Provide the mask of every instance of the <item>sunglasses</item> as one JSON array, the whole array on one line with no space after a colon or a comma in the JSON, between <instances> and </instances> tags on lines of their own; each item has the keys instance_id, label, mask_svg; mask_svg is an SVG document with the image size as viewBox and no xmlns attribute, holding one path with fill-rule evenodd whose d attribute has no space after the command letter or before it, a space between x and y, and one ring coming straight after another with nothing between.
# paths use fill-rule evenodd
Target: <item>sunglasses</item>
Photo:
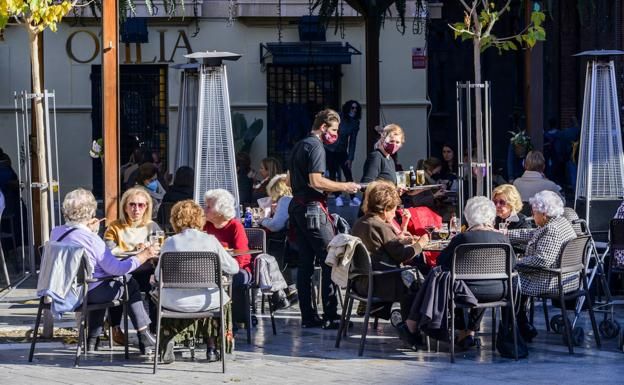
<instances>
[{"instance_id":1,"label":"sunglasses","mask_svg":"<svg viewBox=\"0 0 624 385\"><path fill-rule=\"evenodd\" d=\"M353 106L352 105L351 110L357 110L357 106Z\"/></svg>"},{"instance_id":2,"label":"sunglasses","mask_svg":"<svg viewBox=\"0 0 624 385\"><path fill-rule=\"evenodd\" d=\"M142 209L146 207L147 205L146 203L138 202L129 202L128 205L132 208L137 208Z\"/></svg>"},{"instance_id":3,"label":"sunglasses","mask_svg":"<svg viewBox=\"0 0 624 385\"><path fill-rule=\"evenodd\" d=\"M493 200L493 203L497 206L506 206L507 204L508 203L504 200Z\"/></svg>"}]
</instances>

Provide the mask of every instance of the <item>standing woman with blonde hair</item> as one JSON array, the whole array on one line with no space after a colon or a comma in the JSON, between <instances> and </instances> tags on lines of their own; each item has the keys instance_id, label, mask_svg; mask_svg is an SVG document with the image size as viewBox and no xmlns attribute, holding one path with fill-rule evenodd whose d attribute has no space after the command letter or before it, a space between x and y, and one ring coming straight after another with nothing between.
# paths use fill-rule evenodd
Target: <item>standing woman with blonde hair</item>
<instances>
[{"instance_id":1,"label":"standing woman with blonde hair","mask_svg":"<svg viewBox=\"0 0 624 385\"><path fill-rule=\"evenodd\" d=\"M363 175L361 179L361 183L368 183L376 180L381 179L391 182L396 185L396 166L392 157L401 147L405 141L405 137L403 129L398 124L389 124L383 128L380 138L374 147L373 151L369 153L365 162L364 167Z\"/></svg>"}]
</instances>

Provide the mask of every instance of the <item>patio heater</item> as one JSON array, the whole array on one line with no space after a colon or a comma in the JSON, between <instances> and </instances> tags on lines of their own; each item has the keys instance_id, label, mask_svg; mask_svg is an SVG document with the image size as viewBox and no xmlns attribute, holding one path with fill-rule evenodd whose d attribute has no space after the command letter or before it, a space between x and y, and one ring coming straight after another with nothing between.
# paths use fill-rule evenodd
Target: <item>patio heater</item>
<instances>
[{"instance_id":1,"label":"patio heater","mask_svg":"<svg viewBox=\"0 0 624 385\"><path fill-rule=\"evenodd\" d=\"M582 52L573 56L591 57L587 64L578 166L575 199L575 210L587 221L592 233L605 236L608 232L610 219L612 218L624 195L624 161L614 63L613 56L622 55L624 51L599 50Z\"/></svg>"},{"instance_id":2,"label":"patio heater","mask_svg":"<svg viewBox=\"0 0 624 385\"><path fill-rule=\"evenodd\" d=\"M203 206L203 194L208 190L218 188L228 190L235 198L237 209L239 204L236 165L226 67L223 63L224 60L238 60L242 55L226 52L208 51L210 52L196 52L185 56L193 62L184 67L181 85L178 124L178 141L176 155L176 167L187 165L194 168L194 199Z\"/></svg>"},{"instance_id":3,"label":"patio heater","mask_svg":"<svg viewBox=\"0 0 624 385\"><path fill-rule=\"evenodd\" d=\"M456 82L457 104L457 124L458 140L457 144L458 166L457 213L461 222L464 206L464 200L477 195L490 196L492 189L491 111L490 105L491 101L491 92L490 83L486 81L482 84L467 82ZM481 111L477 110L475 101L478 93L481 97L482 103ZM481 127L478 127L477 113L481 115Z\"/></svg>"}]
</instances>

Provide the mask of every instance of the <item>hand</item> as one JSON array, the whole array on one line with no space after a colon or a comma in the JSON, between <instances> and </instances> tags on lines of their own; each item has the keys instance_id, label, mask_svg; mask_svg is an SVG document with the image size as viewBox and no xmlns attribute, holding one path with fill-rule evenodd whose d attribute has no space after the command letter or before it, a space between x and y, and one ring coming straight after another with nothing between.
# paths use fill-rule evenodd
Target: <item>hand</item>
<instances>
[{"instance_id":1,"label":"hand","mask_svg":"<svg viewBox=\"0 0 624 385\"><path fill-rule=\"evenodd\" d=\"M343 191L345 192L354 194L358 192L361 188L362 187L358 184L353 182L345 182L344 185Z\"/></svg>"},{"instance_id":2,"label":"hand","mask_svg":"<svg viewBox=\"0 0 624 385\"><path fill-rule=\"evenodd\" d=\"M141 251L147 247L148 243L138 243L135 248L136 251Z\"/></svg>"},{"instance_id":3,"label":"hand","mask_svg":"<svg viewBox=\"0 0 624 385\"><path fill-rule=\"evenodd\" d=\"M424 234L418 239L417 243L422 247L429 243L430 239L428 235L429 234Z\"/></svg>"},{"instance_id":4,"label":"hand","mask_svg":"<svg viewBox=\"0 0 624 385\"><path fill-rule=\"evenodd\" d=\"M402 222L408 222L411 218L411 212L407 209L403 209L402 208L401 213Z\"/></svg>"},{"instance_id":5,"label":"hand","mask_svg":"<svg viewBox=\"0 0 624 385\"><path fill-rule=\"evenodd\" d=\"M100 224L100 223L106 219L106 218L99 219L97 218L93 218L88 221L87 221L86 225L92 232L97 234L99 232Z\"/></svg>"},{"instance_id":6,"label":"hand","mask_svg":"<svg viewBox=\"0 0 624 385\"><path fill-rule=\"evenodd\" d=\"M353 168L352 167L352 160L348 160L346 161L345 162L345 166L349 169Z\"/></svg>"},{"instance_id":7,"label":"hand","mask_svg":"<svg viewBox=\"0 0 624 385\"><path fill-rule=\"evenodd\" d=\"M399 242L404 245L412 245L415 241L415 239L411 234L409 235L402 234L398 236Z\"/></svg>"},{"instance_id":8,"label":"hand","mask_svg":"<svg viewBox=\"0 0 624 385\"><path fill-rule=\"evenodd\" d=\"M444 197L446 193L446 190L442 188L433 194L434 198L437 198Z\"/></svg>"},{"instance_id":9,"label":"hand","mask_svg":"<svg viewBox=\"0 0 624 385\"><path fill-rule=\"evenodd\" d=\"M398 190L398 194L401 196L402 195L408 191L406 188L402 187L398 187L397 190Z\"/></svg>"}]
</instances>

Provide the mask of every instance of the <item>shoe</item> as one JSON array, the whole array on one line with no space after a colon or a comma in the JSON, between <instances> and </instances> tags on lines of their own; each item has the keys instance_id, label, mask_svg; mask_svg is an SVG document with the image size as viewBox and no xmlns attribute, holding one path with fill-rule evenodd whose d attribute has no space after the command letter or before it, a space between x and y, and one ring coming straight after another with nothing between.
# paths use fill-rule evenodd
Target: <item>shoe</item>
<instances>
[{"instance_id":1,"label":"shoe","mask_svg":"<svg viewBox=\"0 0 624 385\"><path fill-rule=\"evenodd\" d=\"M407 326L406 322L402 322L397 325L397 330L400 340L410 347L413 351L417 351L417 348L421 341L420 335L411 332Z\"/></svg>"},{"instance_id":2,"label":"shoe","mask_svg":"<svg viewBox=\"0 0 624 385\"><path fill-rule=\"evenodd\" d=\"M317 317L315 317L309 320L302 321L301 326L303 328L315 328L322 327L324 324L323 320Z\"/></svg>"},{"instance_id":3,"label":"shoe","mask_svg":"<svg viewBox=\"0 0 624 385\"><path fill-rule=\"evenodd\" d=\"M343 207L344 205L344 203L342 197L338 196L337 198L336 196L335 202L335 206L338 207Z\"/></svg>"},{"instance_id":4,"label":"shoe","mask_svg":"<svg viewBox=\"0 0 624 385\"><path fill-rule=\"evenodd\" d=\"M325 330L338 330L340 326L340 320L338 319L330 320L332 319L325 319L321 327ZM353 322L349 321L348 329L349 327L349 329L353 327Z\"/></svg>"},{"instance_id":5,"label":"shoe","mask_svg":"<svg viewBox=\"0 0 624 385\"><path fill-rule=\"evenodd\" d=\"M532 341L538 334L537 330L536 329L533 325L528 322L524 323L519 323L517 324L519 332L522 338L528 343L532 342Z\"/></svg>"},{"instance_id":6,"label":"shoe","mask_svg":"<svg viewBox=\"0 0 624 385\"><path fill-rule=\"evenodd\" d=\"M139 347L142 355L149 354L153 349L156 344L155 337L146 329L138 332L139 342Z\"/></svg>"},{"instance_id":7,"label":"shoe","mask_svg":"<svg viewBox=\"0 0 624 385\"><path fill-rule=\"evenodd\" d=\"M115 326L112 330L112 335L113 343L116 345L124 346L125 344L125 338L124 333L119 326Z\"/></svg>"},{"instance_id":8,"label":"shoe","mask_svg":"<svg viewBox=\"0 0 624 385\"><path fill-rule=\"evenodd\" d=\"M356 311L356 315L361 317L365 315L366 308L366 304L363 302L359 302Z\"/></svg>"},{"instance_id":9,"label":"shoe","mask_svg":"<svg viewBox=\"0 0 624 385\"><path fill-rule=\"evenodd\" d=\"M357 197L355 197L351 199L350 206L353 207L357 207L361 206L361 200Z\"/></svg>"},{"instance_id":10,"label":"shoe","mask_svg":"<svg viewBox=\"0 0 624 385\"><path fill-rule=\"evenodd\" d=\"M206 353L206 357L209 363L210 362L215 362L220 360L220 353L216 348L212 347L208 347Z\"/></svg>"},{"instance_id":11,"label":"shoe","mask_svg":"<svg viewBox=\"0 0 624 385\"><path fill-rule=\"evenodd\" d=\"M166 343L165 351L161 354L161 362L164 364L170 364L174 362L175 362L174 346L175 344L173 338Z\"/></svg>"},{"instance_id":12,"label":"shoe","mask_svg":"<svg viewBox=\"0 0 624 385\"><path fill-rule=\"evenodd\" d=\"M456 341L456 345L457 345L463 350L467 350L476 345L475 339L473 335L467 335L467 336L462 339L463 340Z\"/></svg>"},{"instance_id":13,"label":"shoe","mask_svg":"<svg viewBox=\"0 0 624 385\"><path fill-rule=\"evenodd\" d=\"M87 352L94 352L98 350L99 350L99 337L89 337L87 340Z\"/></svg>"},{"instance_id":14,"label":"shoe","mask_svg":"<svg viewBox=\"0 0 624 385\"><path fill-rule=\"evenodd\" d=\"M291 290L287 292L287 296L286 297L290 304L290 306L292 306L298 303L298 293L296 289L295 290Z\"/></svg>"}]
</instances>

